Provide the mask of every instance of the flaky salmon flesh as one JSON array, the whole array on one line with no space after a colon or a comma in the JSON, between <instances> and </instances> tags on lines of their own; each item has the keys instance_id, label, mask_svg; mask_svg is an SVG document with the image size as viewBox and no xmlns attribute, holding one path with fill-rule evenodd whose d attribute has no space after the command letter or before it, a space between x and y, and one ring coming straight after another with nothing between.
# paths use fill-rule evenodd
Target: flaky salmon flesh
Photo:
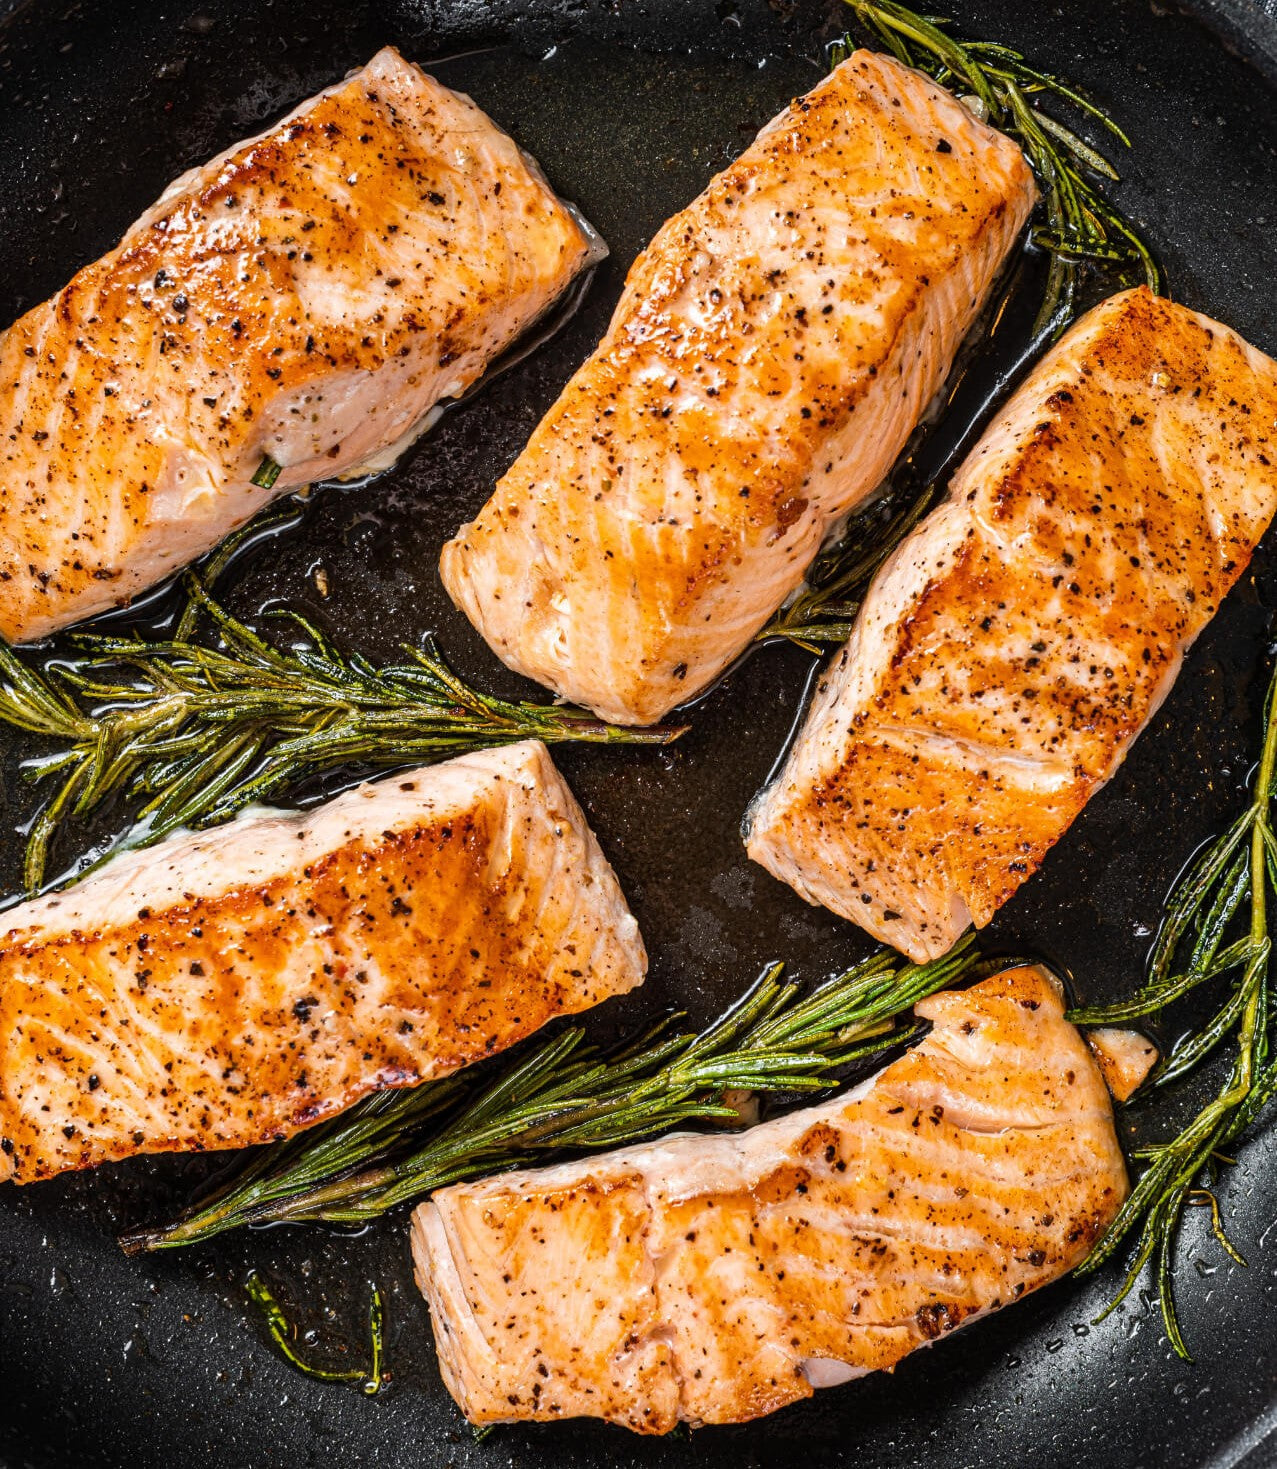
<instances>
[{"instance_id":1,"label":"flaky salmon flesh","mask_svg":"<svg viewBox=\"0 0 1277 1469\"><path fill-rule=\"evenodd\" d=\"M413 1085L502 1050L557 1015L577 1012L642 983L646 962L643 944L612 871L543 745L526 742L363 785L310 812L256 816L126 856L70 891L11 910L0 946L0 1175L23 1183L139 1153L230 1148L273 1141L334 1114L374 1090Z\"/></svg>"},{"instance_id":2,"label":"flaky salmon flesh","mask_svg":"<svg viewBox=\"0 0 1277 1469\"><path fill-rule=\"evenodd\" d=\"M749 820L748 854L810 901L832 908L919 962L945 953L970 923L983 927L1033 872L1096 791L1109 779L1170 690L1188 648L1240 576L1277 508L1277 364L1219 323L1139 289L1111 298L1082 319L1033 371L957 472L948 499L903 542L874 580L849 642L819 685L810 713L778 779L758 801Z\"/></svg>"},{"instance_id":3,"label":"flaky salmon flesh","mask_svg":"<svg viewBox=\"0 0 1277 1469\"><path fill-rule=\"evenodd\" d=\"M833 524L878 486L950 370L958 346L979 312L1035 200L1035 182L1016 143L980 123L955 97L890 58L860 50L765 128L753 145L690 206L667 223L633 267L605 339L568 385L477 519L444 548L441 570L449 592L504 662L612 721L646 724L701 691L732 662L797 585Z\"/></svg>"},{"instance_id":4,"label":"flaky salmon flesh","mask_svg":"<svg viewBox=\"0 0 1277 1469\"><path fill-rule=\"evenodd\" d=\"M0 336L0 631L11 643L33 640L133 597L208 549L279 493L357 468L406 437L439 400L456 396L568 286L599 245L552 192L537 169L470 99L447 90L387 47L364 68L306 103L277 126L177 180L113 250ZM272 488L251 483L266 458L283 467Z\"/></svg>"},{"instance_id":5,"label":"flaky salmon flesh","mask_svg":"<svg viewBox=\"0 0 1277 1469\"><path fill-rule=\"evenodd\" d=\"M1079 1263L1127 1196L1127 1178L1104 1083L1084 1040L1065 1019L1058 987L1043 970L1019 967L960 992L935 994L916 1008L934 1027L919 1045L874 1077L841 1097L734 1135L680 1136L582 1161L445 1189L415 1211L411 1238L418 1282L429 1300L444 1383L474 1423L594 1415L645 1433L755 1418L830 1385L895 1365L911 1351L1048 1283Z\"/></svg>"}]
</instances>

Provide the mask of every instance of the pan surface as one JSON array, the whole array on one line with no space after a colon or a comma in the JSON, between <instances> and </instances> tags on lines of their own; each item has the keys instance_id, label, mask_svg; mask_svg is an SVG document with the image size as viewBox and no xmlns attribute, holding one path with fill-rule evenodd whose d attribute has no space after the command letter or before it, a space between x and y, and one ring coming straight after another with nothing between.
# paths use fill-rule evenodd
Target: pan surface
<instances>
[{"instance_id":1,"label":"pan surface","mask_svg":"<svg viewBox=\"0 0 1277 1469\"><path fill-rule=\"evenodd\" d=\"M833 1391L753 1425L652 1442L592 1423L506 1429L477 1443L438 1381L425 1308L411 1283L403 1215L359 1236L275 1230L161 1257L125 1260L113 1235L179 1206L216 1165L212 1160L145 1160L0 1196L0 1466L198 1466L703 1465L836 1464L1044 1469L1097 1461L1113 1469L1192 1469L1277 1463L1277 1335L1269 1316L1277 1286L1277 1133L1260 1133L1224 1178L1223 1199L1248 1268L1231 1263L1210 1241L1202 1210L1184 1228L1180 1302L1196 1366L1173 1358L1149 1294L1137 1294L1101 1326L1091 1324L1119 1277L1063 1282L885 1374ZM560 336L443 423L396 471L367 487L316 493L300 525L236 567L224 594L237 614L293 606L374 659L432 628L462 672L498 692L522 691L449 604L435 572L439 546L481 503L604 324L633 254L790 96L814 83L846 13L834 0L282 0L237 5L228 0L28 0L0 22L0 323L47 296L110 245L177 172L262 126L390 41L472 96L532 152L613 248L581 312ZM1221 317L1271 353L1277 348L1277 68L1253 65L1274 25L1244 0L1203 0L1202 13L1226 23L1231 46L1192 16L1141 0L952 0L964 28L1023 47L1037 62L1080 81L1133 137L1118 198L1155 241L1177 298ZM858 931L801 901L743 858L737 823L779 752L802 701L812 659L795 649L765 648L695 708L692 732L672 751L562 749L556 754L620 875L653 953L652 978L609 1022L629 1025L671 1003L707 1019L774 957L817 979L869 950ZM1256 740L1260 668L1277 593L1277 555L1265 549L1193 653L1168 704L1119 773L988 933L992 949L1040 951L1089 999L1113 998L1136 985L1164 893L1184 862L1241 804ZM242 1280L256 1266L319 1341L358 1340L368 1280L387 1290L392 1387L375 1400L298 1377L273 1354L243 1302ZM16 768L27 747L0 731L0 893L18 885L21 828L36 807ZM1199 1102L1199 1082L1131 1126L1167 1129Z\"/></svg>"}]
</instances>

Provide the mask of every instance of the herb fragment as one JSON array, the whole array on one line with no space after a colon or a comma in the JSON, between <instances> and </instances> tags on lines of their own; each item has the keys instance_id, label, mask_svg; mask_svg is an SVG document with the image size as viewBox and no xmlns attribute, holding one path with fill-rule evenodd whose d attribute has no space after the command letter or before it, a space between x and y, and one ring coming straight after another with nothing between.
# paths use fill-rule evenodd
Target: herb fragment
<instances>
[{"instance_id":1,"label":"herb fragment","mask_svg":"<svg viewBox=\"0 0 1277 1469\"><path fill-rule=\"evenodd\" d=\"M384 1307L380 1287L372 1285L369 1313L371 1364L368 1369L329 1369L317 1367L303 1360L294 1347L296 1332L270 1290L255 1270L245 1282L245 1292L260 1311L272 1340L285 1360L303 1375L322 1382L357 1384L366 1395L373 1396L380 1392L386 1380L384 1369Z\"/></svg>"},{"instance_id":2,"label":"herb fragment","mask_svg":"<svg viewBox=\"0 0 1277 1469\"><path fill-rule=\"evenodd\" d=\"M25 854L24 883L29 892L44 886L51 840L67 820L87 818L114 796L140 801L140 825L127 837L128 846L147 846L180 828L205 827L226 821L248 805L272 799L309 775L347 767L374 770L442 760L463 752L532 739L555 742L667 744L683 732L679 727L620 728L573 707L500 700L477 690L454 674L431 639L421 648L404 647L405 661L377 667L361 656L343 654L309 621L295 614L274 614L300 638L287 647L268 642L213 601L202 579L188 572L184 580L191 602L173 641L85 634L70 640L72 655L52 658L39 673L0 643L0 720L55 741L63 748L28 761L24 771L34 781L59 776L61 784L32 827ZM212 646L191 641L197 625L212 632Z\"/></svg>"},{"instance_id":3,"label":"herb fragment","mask_svg":"<svg viewBox=\"0 0 1277 1469\"><path fill-rule=\"evenodd\" d=\"M267 455L263 457L257 469L252 476L250 482L255 486L269 490L274 486L282 471L282 467Z\"/></svg>"},{"instance_id":4,"label":"herb fragment","mask_svg":"<svg viewBox=\"0 0 1277 1469\"><path fill-rule=\"evenodd\" d=\"M1274 1019L1269 980L1268 895L1277 891L1277 839L1273 825L1273 802L1277 789L1277 673L1273 674L1264 705L1264 741L1249 808L1199 856L1171 894L1151 956L1147 982L1130 1001L1111 1006L1077 1009L1068 1018L1084 1026L1124 1023L1157 1013L1201 984L1227 981L1223 1001L1206 1024L1178 1042L1150 1076L1145 1088L1163 1086L1201 1064L1228 1041L1234 1053L1226 1079L1210 1102L1170 1141L1136 1151L1136 1157L1146 1165L1130 1197L1079 1270L1089 1274L1107 1261L1138 1226L1136 1249L1121 1288L1100 1319L1122 1302L1151 1263L1167 1338L1180 1358L1191 1360L1178 1320L1174 1297L1175 1248L1184 1210L1190 1204L1210 1205L1212 1234L1234 1261L1246 1263L1224 1233L1217 1199L1210 1182L1220 1167L1229 1165L1228 1149L1277 1093L1277 1061L1271 1061ZM1236 918L1245 922L1244 935L1226 943Z\"/></svg>"},{"instance_id":5,"label":"herb fragment","mask_svg":"<svg viewBox=\"0 0 1277 1469\"><path fill-rule=\"evenodd\" d=\"M496 1072L479 1068L405 1091L376 1093L331 1122L256 1152L237 1177L210 1199L169 1224L124 1235L119 1243L129 1253L193 1244L245 1225L286 1222L361 1224L451 1183L531 1163L551 1153L604 1150L694 1122L739 1122L739 1113L724 1094L741 1089L764 1095L822 1092L837 1085L842 1068L917 1037L923 1028L908 1015L916 1001L986 969L968 936L944 959L917 967L885 949L804 995L800 985L783 980L783 965L770 965L742 998L700 1033L672 1033L673 1016L629 1044L601 1054L576 1027L522 1049Z\"/></svg>"}]
</instances>

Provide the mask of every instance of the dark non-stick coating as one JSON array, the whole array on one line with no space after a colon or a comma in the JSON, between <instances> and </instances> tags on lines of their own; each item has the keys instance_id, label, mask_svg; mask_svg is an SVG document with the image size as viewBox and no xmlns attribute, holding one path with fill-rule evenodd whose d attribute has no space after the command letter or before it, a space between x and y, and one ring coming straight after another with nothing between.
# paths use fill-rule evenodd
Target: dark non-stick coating
<instances>
[{"instance_id":1,"label":"dark non-stick coating","mask_svg":"<svg viewBox=\"0 0 1277 1469\"><path fill-rule=\"evenodd\" d=\"M1270 80L1277 81L1277 0L1191 0L1189 9L1206 19L1230 48L1251 60Z\"/></svg>"},{"instance_id":2,"label":"dark non-stick coating","mask_svg":"<svg viewBox=\"0 0 1277 1469\"><path fill-rule=\"evenodd\" d=\"M11 1466L393 1466L794 1463L1042 1469L1091 1462L1122 1469L1275 1463L1265 1435L1277 1421L1277 1231L1272 1139L1248 1143L1221 1190L1247 1269L1221 1255L1197 1210L1184 1231L1181 1307L1197 1365L1172 1358L1147 1293L1100 1326L1090 1324L1118 1278L1064 1282L876 1378L831 1391L755 1425L656 1442L591 1423L505 1430L477 1444L438 1381L425 1308L411 1285L402 1215L357 1238L274 1230L171 1256L125 1260L112 1236L179 1204L209 1171L210 1161L142 1161L21 1191L0 1188L0 1461ZM495 689L518 689L441 593L435 566L440 543L478 507L603 325L633 254L792 95L813 83L844 16L835 0L273 0L235 5L232 0L28 0L0 24L0 322L13 319L111 244L168 181L393 42L478 99L581 205L613 249L581 314L557 340L441 426L398 470L370 487L317 493L301 525L235 571L226 594L238 612L295 606L373 657L434 628L461 669ZM869 948L853 928L805 904L743 859L737 826L799 710L812 660L796 650L765 649L694 710L694 731L672 752L563 750L558 757L623 879L654 956L647 990L613 1008L618 1024L676 1002L704 1019L775 956L821 977ZM1219 315L1269 351L1277 350L1277 98L1259 70L1188 14L1146 0L954 0L968 29L1015 43L1086 85L1132 134L1121 202L1148 226L1179 298ZM1115 996L1136 984L1162 896L1186 858L1244 799L1277 563L1263 552L1191 657L1170 702L1124 766L993 929L994 946L1038 949L1069 974L1083 997ZM261 1269L319 1343L357 1340L368 1279L387 1287L394 1387L375 1400L299 1378L273 1355L242 1299L248 1268ZM17 776L18 740L0 747L0 826L12 834L34 808ZM1260 48L1272 27L1242 0L1208 0L1234 41ZM1155 1131L1185 1116L1202 1083L1132 1125ZM17 883L19 837L0 846L0 891ZM322 565L332 591L321 599L313 573Z\"/></svg>"}]
</instances>

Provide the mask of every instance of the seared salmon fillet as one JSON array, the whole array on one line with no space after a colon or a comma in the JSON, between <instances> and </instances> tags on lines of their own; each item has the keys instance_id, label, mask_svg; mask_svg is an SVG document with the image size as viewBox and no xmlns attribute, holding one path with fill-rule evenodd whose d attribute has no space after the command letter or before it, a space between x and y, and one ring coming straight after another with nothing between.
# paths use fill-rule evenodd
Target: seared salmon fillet
<instances>
[{"instance_id":1,"label":"seared salmon fillet","mask_svg":"<svg viewBox=\"0 0 1277 1469\"><path fill-rule=\"evenodd\" d=\"M444 1381L472 1423L595 1415L646 1433L665 1433L680 1420L694 1425L745 1421L867 1372L891 1368L911 1351L1048 1283L1079 1263L1127 1196L1127 1179L1103 1080L1081 1036L1065 1019L1057 985L1044 971L1023 967L917 1005L934 1029L907 1055L843 1096L735 1135L680 1136L582 1161L445 1189L415 1211L411 1236L418 1282L429 1300Z\"/></svg>"},{"instance_id":2,"label":"seared salmon fillet","mask_svg":"<svg viewBox=\"0 0 1277 1469\"><path fill-rule=\"evenodd\" d=\"M554 195L533 163L469 99L447 90L387 47L362 69L304 104L275 127L178 179L114 249L0 337L0 634L12 643L30 641L129 599L205 551L281 492L356 468L410 434L434 405L471 385L490 361L561 293L596 250L597 242ZM266 457L283 467L272 488L251 483Z\"/></svg>"},{"instance_id":3,"label":"seared salmon fillet","mask_svg":"<svg viewBox=\"0 0 1277 1469\"><path fill-rule=\"evenodd\" d=\"M832 908L919 962L945 953L970 923L983 927L1033 872L1096 791L1109 779L1170 690L1189 647L1243 571L1277 507L1277 364L1220 324L1141 289L1111 298L1081 320L1033 371L954 476L949 498L905 540L876 576L850 640L820 683L806 722L778 779L759 799L748 822L748 854L810 901Z\"/></svg>"},{"instance_id":4,"label":"seared salmon fillet","mask_svg":"<svg viewBox=\"0 0 1277 1469\"><path fill-rule=\"evenodd\" d=\"M276 1140L331 1115L373 1090L414 1085L501 1050L557 1015L576 1012L642 983L647 958L612 870L542 744L525 742L366 784L306 813L256 816L128 855L72 890L12 909L0 948L0 1175L23 1183L143 1152L230 1148Z\"/></svg>"},{"instance_id":5,"label":"seared salmon fillet","mask_svg":"<svg viewBox=\"0 0 1277 1469\"><path fill-rule=\"evenodd\" d=\"M612 721L647 724L707 687L744 648L800 580L834 522L878 486L942 382L1032 207L1036 187L1020 149L923 76L884 56L861 50L769 124L745 153L660 232L634 265L606 336L568 385L481 513L443 549L442 572L446 588L505 663Z\"/></svg>"}]
</instances>

